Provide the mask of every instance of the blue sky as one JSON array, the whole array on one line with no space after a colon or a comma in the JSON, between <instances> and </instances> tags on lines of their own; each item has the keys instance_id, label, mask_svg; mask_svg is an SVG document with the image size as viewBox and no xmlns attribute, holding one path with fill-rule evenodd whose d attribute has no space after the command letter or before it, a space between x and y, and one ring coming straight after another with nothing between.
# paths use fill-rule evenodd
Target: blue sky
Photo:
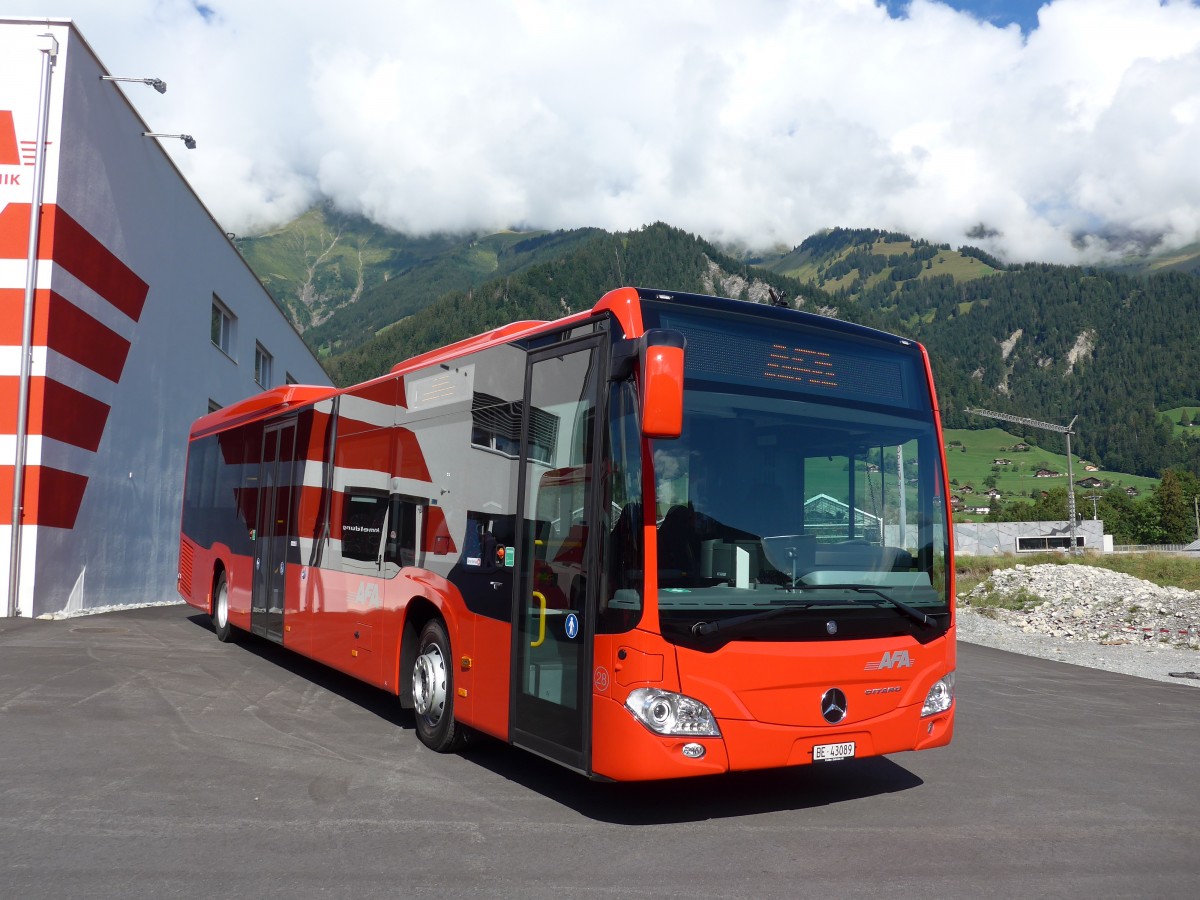
<instances>
[{"instance_id":1,"label":"blue sky","mask_svg":"<svg viewBox=\"0 0 1200 900\"><path fill-rule=\"evenodd\" d=\"M999 26L1016 23L1025 34L1037 27L1037 10L1048 0L944 0L948 6L968 13L978 19ZM901 15L912 0L887 0L887 6L892 16Z\"/></svg>"},{"instance_id":2,"label":"blue sky","mask_svg":"<svg viewBox=\"0 0 1200 900\"><path fill-rule=\"evenodd\" d=\"M120 87L154 131L195 135L195 151L171 141L164 146L226 230L248 235L287 221L321 200L406 233L594 226L623 231L661 220L706 237L754 248L793 246L820 229L837 226L889 229L956 246L969 242L1010 261L1087 262L1147 245L1166 250L1200 241L1200 4L1195 0L1043 0L878 0L356 0L341 13L320 0L6 0L5 16L71 16L110 73L164 78L166 95L133 84ZM0 102L8 67L40 63L0 58Z\"/></svg>"}]
</instances>

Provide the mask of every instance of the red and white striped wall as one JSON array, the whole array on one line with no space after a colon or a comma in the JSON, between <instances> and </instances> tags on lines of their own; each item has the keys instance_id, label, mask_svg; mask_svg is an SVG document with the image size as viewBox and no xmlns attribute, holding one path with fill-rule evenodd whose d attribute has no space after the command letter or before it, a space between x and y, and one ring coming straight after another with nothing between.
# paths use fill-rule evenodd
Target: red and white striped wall
<instances>
[{"instance_id":1,"label":"red and white striped wall","mask_svg":"<svg viewBox=\"0 0 1200 900\"><path fill-rule=\"evenodd\" d=\"M70 614L115 606L175 601L183 475L189 425L214 403L228 405L264 389L254 379L255 346L263 346L273 357L273 388L289 377L301 383L329 384L327 376L161 146L119 85L100 77L109 74L71 21L0 19L0 282L0 591L8 586L25 285L33 192L43 35L52 34L59 44L47 99L48 122L36 272L17 610L21 616ZM211 342L213 295L237 318L228 353Z\"/></svg>"}]
</instances>

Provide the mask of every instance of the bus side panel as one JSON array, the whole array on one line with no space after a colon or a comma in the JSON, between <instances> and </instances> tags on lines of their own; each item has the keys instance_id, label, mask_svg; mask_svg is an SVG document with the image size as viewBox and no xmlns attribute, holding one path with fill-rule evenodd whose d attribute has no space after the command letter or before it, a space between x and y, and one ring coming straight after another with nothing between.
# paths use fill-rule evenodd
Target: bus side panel
<instances>
[{"instance_id":1,"label":"bus side panel","mask_svg":"<svg viewBox=\"0 0 1200 900\"><path fill-rule=\"evenodd\" d=\"M250 558L253 553L255 520L257 513L257 481L262 440L262 427L259 423L193 440L189 445L181 526L180 591L192 605L211 613L211 594L218 565L225 568L230 589L231 621L239 628L249 628L250 588Z\"/></svg>"},{"instance_id":2,"label":"bus side panel","mask_svg":"<svg viewBox=\"0 0 1200 900\"><path fill-rule=\"evenodd\" d=\"M211 614L211 579L207 573L212 572L212 554L192 540L185 534L181 534L177 586L180 595L187 604L196 608L207 614Z\"/></svg>"},{"instance_id":3,"label":"bus side panel","mask_svg":"<svg viewBox=\"0 0 1200 900\"><path fill-rule=\"evenodd\" d=\"M382 623L382 600L383 586L380 579L338 571L309 568L299 574L298 579L309 586L309 595L313 600L310 654L314 659L371 684L383 687L378 639Z\"/></svg>"},{"instance_id":4,"label":"bus side panel","mask_svg":"<svg viewBox=\"0 0 1200 900\"><path fill-rule=\"evenodd\" d=\"M518 346L501 345L445 363L404 374L396 412L397 436L393 492L428 499L423 510L417 566L427 571L414 577L411 596L419 594L438 607L449 628L454 665L456 717L465 724L502 739L508 740L512 610L515 561L513 553L519 518L516 511L520 427L523 409L526 352Z\"/></svg>"},{"instance_id":5,"label":"bus side panel","mask_svg":"<svg viewBox=\"0 0 1200 900\"><path fill-rule=\"evenodd\" d=\"M330 463L328 459L333 403L327 399L300 414L301 427L298 433L296 455L299 470L293 473L297 491L295 527L293 537L297 547L289 550L288 586L285 598L284 645L306 656L312 655L313 633L316 622L314 611L320 606L322 585L320 578L314 576L326 550L326 529L329 499L326 490Z\"/></svg>"},{"instance_id":6,"label":"bus side panel","mask_svg":"<svg viewBox=\"0 0 1200 900\"><path fill-rule=\"evenodd\" d=\"M391 464L395 435L392 426L399 379L383 378L352 389L340 397L334 457L329 461L329 421L315 420L308 436L301 502L298 510L300 558L294 589L289 583L289 597L294 597L291 646L319 661L373 685L384 686L380 638L387 570L393 577L398 568L384 563L385 523L391 489ZM318 407L318 413L326 417L331 410Z\"/></svg>"},{"instance_id":7,"label":"bus side panel","mask_svg":"<svg viewBox=\"0 0 1200 900\"><path fill-rule=\"evenodd\" d=\"M253 561L252 557L229 554L226 576L229 599L229 616L232 626L249 632L251 625L251 609L253 578Z\"/></svg>"},{"instance_id":8,"label":"bus side panel","mask_svg":"<svg viewBox=\"0 0 1200 900\"><path fill-rule=\"evenodd\" d=\"M468 610L461 594L454 584L430 570L406 569L388 587L380 639L381 655L385 663L383 676L390 690L403 681L406 673L400 671L401 644L410 604L419 599L432 603L446 624L451 646L455 695L455 719L480 731L504 740L508 738L508 703L511 630L510 623L475 614ZM387 661L392 661L390 672Z\"/></svg>"}]
</instances>

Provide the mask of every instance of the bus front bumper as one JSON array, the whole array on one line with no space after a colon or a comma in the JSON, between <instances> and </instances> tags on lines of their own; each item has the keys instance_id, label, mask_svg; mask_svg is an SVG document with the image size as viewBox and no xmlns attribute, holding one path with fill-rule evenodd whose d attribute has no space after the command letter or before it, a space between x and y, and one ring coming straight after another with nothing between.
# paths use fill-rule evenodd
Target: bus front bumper
<instances>
[{"instance_id":1,"label":"bus front bumper","mask_svg":"<svg viewBox=\"0 0 1200 900\"><path fill-rule=\"evenodd\" d=\"M817 729L776 725L748 720L719 719L720 737L659 736L638 722L623 705L607 697L595 696L593 708L592 774L596 777L622 781L657 780L813 764L815 747L854 743L852 758L863 758L911 750L924 750L949 744L953 735L955 708L922 718L919 705L902 707L867 722L858 722L840 729Z\"/></svg>"}]
</instances>

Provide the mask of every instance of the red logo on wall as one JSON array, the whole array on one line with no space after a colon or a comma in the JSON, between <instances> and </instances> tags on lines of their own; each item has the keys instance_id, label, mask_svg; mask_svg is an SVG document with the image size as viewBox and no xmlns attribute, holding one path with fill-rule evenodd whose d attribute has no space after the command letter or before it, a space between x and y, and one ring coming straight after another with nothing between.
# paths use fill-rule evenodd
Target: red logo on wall
<instances>
[{"instance_id":1,"label":"red logo on wall","mask_svg":"<svg viewBox=\"0 0 1200 900\"><path fill-rule=\"evenodd\" d=\"M0 166L9 165L17 165L34 166L36 157L36 141L17 141L13 113L9 110L0 110ZM46 142L47 147L51 142Z\"/></svg>"},{"instance_id":2,"label":"red logo on wall","mask_svg":"<svg viewBox=\"0 0 1200 900\"><path fill-rule=\"evenodd\" d=\"M13 115L11 111L0 110L0 165L21 165L21 158L16 137Z\"/></svg>"}]
</instances>

